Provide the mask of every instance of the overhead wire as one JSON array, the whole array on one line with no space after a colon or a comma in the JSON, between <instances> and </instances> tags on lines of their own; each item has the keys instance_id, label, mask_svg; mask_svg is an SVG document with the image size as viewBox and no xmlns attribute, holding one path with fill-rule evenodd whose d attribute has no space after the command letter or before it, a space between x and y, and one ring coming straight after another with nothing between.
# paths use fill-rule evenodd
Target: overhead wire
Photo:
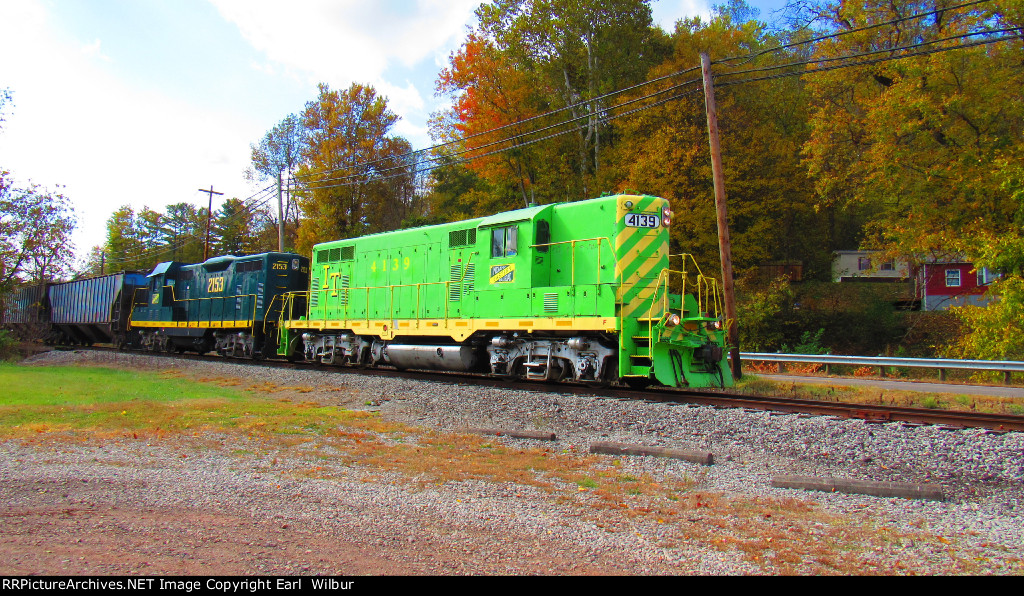
<instances>
[{"instance_id":1,"label":"overhead wire","mask_svg":"<svg viewBox=\"0 0 1024 596\"><path fill-rule=\"evenodd\" d=\"M330 173L347 169L372 165L388 160L412 157L419 153L434 151L453 145L461 144L468 140L491 134L541 119L569 110L590 106L605 99L698 70L701 67L697 66L659 76L655 78L585 100L580 101L519 120L465 136L454 140L436 144L425 149L408 152L399 156L383 158L362 162L349 166L321 170L319 173ZM309 175L293 175L292 180L313 176ZM578 117L584 118L590 115Z\"/></svg>"},{"instance_id":2,"label":"overhead wire","mask_svg":"<svg viewBox=\"0 0 1024 596\"><path fill-rule=\"evenodd\" d=\"M593 118L594 114L588 114L553 124L493 141L474 147L428 157L423 161L430 162L437 162L479 151L566 126L578 122ZM699 82L701 78L695 78L668 87L603 109L608 112L671 92L689 85ZM364 173L304 183L297 180L304 188L312 190L345 186L355 186L366 182L354 182L347 184L336 184L324 185L325 182L342 182L350 180L363 178L369 174ZM520 143L507 148L483 153L466 158L470 160L484 157L507 150L511 150L531 143ZM403 165L389 167L379 171L382 173L395 170L405 170ZM552 138L578 130L573 128L543 138ZM394 176L375 177L374 181L405 176L404 172ZM607 117L598 117L602 121L611 119ZM691 72L693 68L679 72ZM422 152L430 151L434 148L430 148Z\"/></svg>"},{"instance_id":3,"label":"overhead wire","mask_svg":"<svg viewBox=\"0 0 1024 596\"><path fill-rule=\"evenodd\" d=\"M532 122L566 111L584 107L591 108L602 100L698 70L700 67L691 67L559 108L423 149L361 162L345 167L333 168L291 177L291 181L306 190L321 190L420 175L432 171L437 166L419 167L423 163L430 164L455 157L462 163L521 148L578 131L576 127L535 138L530 138L547 131L554 130L595 117L591 112L533 130L521 132L471 148L463 148L454 152L440 153L441 149ZM772 75L734 80L722 80L718 85L727 86L865 65L929 54L967 48L1021 38L1021 35L1008 35L961 44L849 63L853 59L884 53L910 50L948 41L982 35L1007 34L1020 28L975 31L901 47L885 48L849 55L812 59L739 71L715 73L716 79L831 62L846 61L841 64ZM976 0L850 29L740 55L714 60L713 65L742 60L747 63L767 54L873 29L991 2L993 0ZM701 79L692 79L600 110L609 113L626 106L641 102L695 83ZM408 164L395 165L372 171L318 180L306 180L327 174L404 160L415 159L412 172L408 171ZM694 94L699 90L691 90L621 113L597 118L605 122L631 115ZM154 250L150 254L161 254L175 250L165 246ZM512 145L480 153L476 152L508 143ZM255 193L253 197L268 191L272 186ZM431 158L418 159L429 153L435 153ZM257 208L269 202L269 196ZM383 175L394 170L397 174ZM182 244L178 248L187 245L191 240Z\"/></svg>"},{"instance_id":4,"label":"overhead wire","mask_svg":"<svg viewBox=\"0 0 1024 596\"><path fill-rule=\"evenodd\" d=\"M698 70L699 66L689 68L660 76L653 79L546 112L447 142L436 144L425 149L413 151L397 156L383 157L346 166L321 170L315 173L291 176L293 180L300 184L303 179L340 171L364 168L390 161L410 158L430 152L436 152L443 148L541 119L569 110L590 106L605 99L670 78ZM972 0L972 1L948 7L935 9L886 21L781 45L751 53L719 59L712 63L720 63L743 59L748 62L765 54L890 25L991 2L993 0ZM332 182L364 177L372 173L364 172L359 174L351 174L318 182ZM503 141L498 141L488 144L488 146L552 129L545 126L543 129L517 134ZM586 114L552 126L560 126L572 122L590 118L593 114ZM384 170L389 171L402 166L394 166ZM436 161L442 158L432 158Z\"/></svg>"},{"instance_id":5,"label":"overhead wire","mask_svg":"<svg viewBox=\"0 0 1024 596\"><path fill-rule=\"evenodd\" d=\"M743 59L748 62L766 54L848 35L886 26L894 25L906 21L919 19L945 12L957 10L981 4L992 2L994 0L971 0L973 1L957 5L943 8L938 8L928 11L877 23L840 31L800 41L783 44L755 52L715 60L713 63L720 63Z\"/></svg>"}]
</instances>

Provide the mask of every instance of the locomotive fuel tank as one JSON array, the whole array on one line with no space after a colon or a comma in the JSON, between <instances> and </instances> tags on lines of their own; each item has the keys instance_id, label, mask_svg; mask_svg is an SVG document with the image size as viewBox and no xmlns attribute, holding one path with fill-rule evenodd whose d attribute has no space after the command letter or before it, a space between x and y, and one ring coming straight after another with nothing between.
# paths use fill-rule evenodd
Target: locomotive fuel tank
<instances>
[{"instance_id":1,"label":"locomotive fuel tank","mask_svg":"<svg viewBox=\"0 0 1024 596\"><path fill-rule=\"evenodd\" d=\"M384 361L400 369L408 368L412 369L439 370L458 372L473 372L486 370L484 354L480 347L469 345L424 345L392 344L385 344L382 349L375 345L375 356L378 352Z\"/></svg>"}]
</instances>

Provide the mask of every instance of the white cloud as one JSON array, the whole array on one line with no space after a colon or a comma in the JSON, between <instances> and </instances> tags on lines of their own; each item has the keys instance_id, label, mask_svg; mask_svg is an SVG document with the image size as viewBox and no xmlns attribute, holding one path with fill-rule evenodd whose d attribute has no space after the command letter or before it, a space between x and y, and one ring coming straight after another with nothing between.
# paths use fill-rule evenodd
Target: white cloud
<instances>
[{"instance_id":1,"label":"white cloud","mask_svg":"<svg viewBox=\"0 0 1024 596\"><path fill-rule=\"evenodd\" d=\"M290 71L305 72L309 83L326 82L336 88L347 88L352 82L369 83L388 98L390 107L404 118L398 133L409 136L417 146L427 140L425 123L428 112L436 107L431 87L423 90L407 80L401 82L388 79L388 69L398 65L408 69L424 64L433 67L461 43L479 0L432 0L369 2L356 0L309 0L290 2L283 11L280 3L273 0L210 0L225 19L235 24L245 39L270 60Z\"/></svg>"},{"instance_id":2,"label":"white cloud","mask_svg":"<svg viewBox=\"0 0 1024 596\"><path fill-rule=\"evenodd\" d=\"M411 67L434 55L438 49L459 40L478 0L419 0L414 7L408 2L382 2L315 0L291 2L285 11L276 0L211 0L225 19L235 24L250 43L274 61L310 73L311 82L326 81L379 82L390 64L397 63Z\"/></svg>"},{"instance_id":3,"label":"white cloud","mask_svg":"<svg viewBox=\"0 0 1024 596\"><path fill-rule=\"evenodd\" d=\"M698 16L705 21L710 20L711 14L711 0L655 0L652 6L653 20L666 31L670 33L675 30L675 23L679 20L684 18ZM722 0L721 3L726 3Z\"/></svg>"},{"instance_id":4,"label":"white cloud","mask_svg":"<svg viewBox=\"0 0 1024 596\"><path fill-rule=\"evenodd\" d=\"M23 184L30 180L52 188L59 183L74 203L80 222L74 239L80 254L105 240L105 222L113 210L123 204L161 209L172 202L197 201L197 188L212 183L228 197L249 195L240 175L248 163L248 143L260 134L259 129L232 113L218 113L126 84L109 72L109 59L100 52L100 39L85 47L57 36L42 4L21 0L15 3L0 2L0 22L19 23L0 36L0 55L15 57L0 62L0 86L12 88L15 105L0 135L0 164Z\"/></svg>"}]
</instances>

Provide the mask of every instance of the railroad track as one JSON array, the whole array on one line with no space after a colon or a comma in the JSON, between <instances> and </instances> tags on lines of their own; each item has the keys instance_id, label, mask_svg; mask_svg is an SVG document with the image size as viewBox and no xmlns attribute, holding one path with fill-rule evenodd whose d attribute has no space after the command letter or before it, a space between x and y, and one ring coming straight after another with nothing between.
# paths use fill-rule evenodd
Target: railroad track
<instances>
[{"instance_id":1,"label":"railroad track","mask_svg":"<svg viewBox=\"0 0 1024 596\"><path fill-rule=\"evenodd\" d=\"M202 361L211 361L302 370L331 371L369 376L387 376L424 381L480 385L514 390L589 395L610 399L641 400L656 403L707 405L719 408L738 408L784 414L824 416L863 420L869 423L902 423L907 426L935 425L952 430L979 428L995 433L1016 432L1024 431L1024 416L875 405L860 404L746 395L722 390L694 390L654 387L641 390L617 387L596 387L567 383L552 383L532 381L508 381L487 376L463 373L416 371L381 368L334 367L305 363L292 363L276 360L255 361L246 359L154 352L130 352L135 354ZM95 346L87 348L73 348L115 352L113 348Z\"/></svg>"}]
</instances>

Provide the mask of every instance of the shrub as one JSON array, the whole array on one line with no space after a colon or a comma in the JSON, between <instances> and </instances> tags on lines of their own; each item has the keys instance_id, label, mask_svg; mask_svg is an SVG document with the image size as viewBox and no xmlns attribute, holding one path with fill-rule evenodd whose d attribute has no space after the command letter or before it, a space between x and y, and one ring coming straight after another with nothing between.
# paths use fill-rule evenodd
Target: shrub
<instances>
[{"instance_id":1,"label":"shrub","mask_svg":"<svg viewBox=\"0 0 1024 596\"><path fill-rule=\"evenodd\" d=\"M18 341L10 331L0 329L0 361L9 361L17 358L18 354L17 349L18 345Z\"/></svg>"}]
</instances>

